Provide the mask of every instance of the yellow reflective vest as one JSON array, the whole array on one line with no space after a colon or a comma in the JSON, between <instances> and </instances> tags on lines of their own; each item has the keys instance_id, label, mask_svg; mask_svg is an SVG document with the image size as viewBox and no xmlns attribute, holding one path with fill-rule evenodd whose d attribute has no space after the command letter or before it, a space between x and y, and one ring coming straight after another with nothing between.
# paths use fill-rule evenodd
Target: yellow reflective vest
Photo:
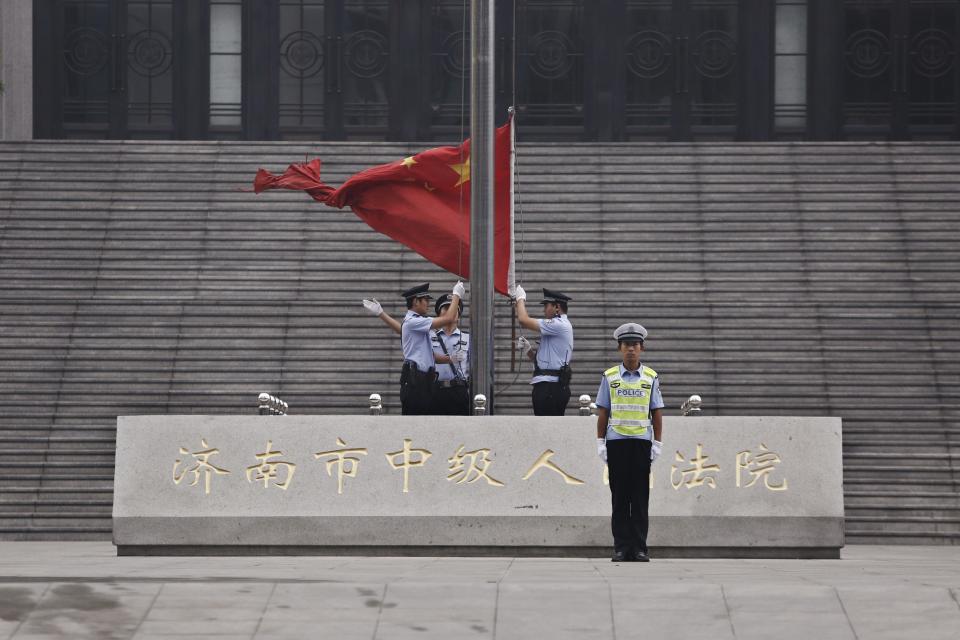
<instances>
[{"instance_id":1,"label":"yellow reflective vest","mask_svg":"<svg viewBox=\"0 0 960 640\"><path fill-rule=\"evenodd\" d=\"M648 367L642 366L639 379L628 382L620 376L620 364L603 372L609 385L611 407L608 425L618 433L625 436L644 436L652 426L650 411L651 394L657 373Z\"/></svg>"}]
</instances>

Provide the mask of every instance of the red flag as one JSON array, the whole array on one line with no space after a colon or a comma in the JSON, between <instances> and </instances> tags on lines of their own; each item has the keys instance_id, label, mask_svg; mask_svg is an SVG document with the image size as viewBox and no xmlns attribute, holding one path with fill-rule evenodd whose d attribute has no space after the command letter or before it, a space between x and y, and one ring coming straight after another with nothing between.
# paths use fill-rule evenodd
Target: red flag
<instances>
[{"instance_id":1,"label":"red flag","mask_svg":"<svg viewBox=\"0 0 960 640\"><path fill-rule=\"evenodd\" d=\"M255 193L278 188L305 191L316 200L337 208L348 206L372 228L409 247L434 264L464 278L469 278L470 255L470 140L457 147L443 147L428 150L407 158L365 170L352 176L337 190L321 182L319 158L304 164L293 164L279 177L262 169L258 171L254 183ZM513 284L512 147L512 121L496 130L494 170L495 184L494 257L494 284L496 291L506 295Z\"/></svg>"}]
</instances>

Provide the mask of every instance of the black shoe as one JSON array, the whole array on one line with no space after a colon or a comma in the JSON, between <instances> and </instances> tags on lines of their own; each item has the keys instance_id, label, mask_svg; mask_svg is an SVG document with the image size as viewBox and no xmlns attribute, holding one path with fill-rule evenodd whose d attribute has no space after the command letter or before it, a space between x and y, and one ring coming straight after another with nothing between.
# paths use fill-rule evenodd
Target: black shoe
<instances>
[{"instance_id":1,"label":"black shoe","mask_svg":"<svg viewBox=\"0 0 960 640\"><path fill-rule=\"evenodd\" d=\"M611 558L611 562L627 562L631 561L630 555L626 552L622 551L614 551L614 552Z\"/></svg>"},{"instance_id":2,"label":"black shoe","mask_svg":"<svg viewBox=\"0 0 960 640\"><path fill-rule=\"evenodd\" d=\"M635 562L649 562L650 559L647 553L640 551L636 551L632 556L631 560Z\"/></svg>"}]
</instances>

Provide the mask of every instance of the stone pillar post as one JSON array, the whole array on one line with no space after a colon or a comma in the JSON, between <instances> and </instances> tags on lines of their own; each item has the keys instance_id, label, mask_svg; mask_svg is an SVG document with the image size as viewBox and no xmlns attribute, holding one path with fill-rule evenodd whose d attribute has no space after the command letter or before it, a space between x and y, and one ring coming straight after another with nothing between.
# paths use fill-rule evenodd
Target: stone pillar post
<instances>
[{"instance_id":1,"label":"stone pillar post","mask_svg":"<svg viewBox=\"0 0 960 640\"><path fill-rule=\"evenodd\" d=\"M33 0L1 0L0 5L0 81L3 85L3 91L0 95L0 140L29 140L33 138Z\"/></svg>"}]
</instances>

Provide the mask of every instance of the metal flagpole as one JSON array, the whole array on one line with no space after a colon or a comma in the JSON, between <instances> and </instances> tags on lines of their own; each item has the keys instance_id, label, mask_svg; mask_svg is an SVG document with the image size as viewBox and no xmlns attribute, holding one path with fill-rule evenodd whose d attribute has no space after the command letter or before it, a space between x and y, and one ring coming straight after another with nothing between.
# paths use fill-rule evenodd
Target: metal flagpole
<instances>
[{"instance_id":1,"label":"metal flagpole","mask_svg":"<svg viewBox=\"0 0 960 640\"><path fill-rule=\"evenodd\" d=\"M494 266L493 257L494 235L494 16L494 0L471 0L471 139L470 160L471 208L470 302L472 307L471 316L471 365L472 395L483 394L487 400L487 414L493 413L494 365L493 315L494 311Z\"/></svg>"}]
</instances>

